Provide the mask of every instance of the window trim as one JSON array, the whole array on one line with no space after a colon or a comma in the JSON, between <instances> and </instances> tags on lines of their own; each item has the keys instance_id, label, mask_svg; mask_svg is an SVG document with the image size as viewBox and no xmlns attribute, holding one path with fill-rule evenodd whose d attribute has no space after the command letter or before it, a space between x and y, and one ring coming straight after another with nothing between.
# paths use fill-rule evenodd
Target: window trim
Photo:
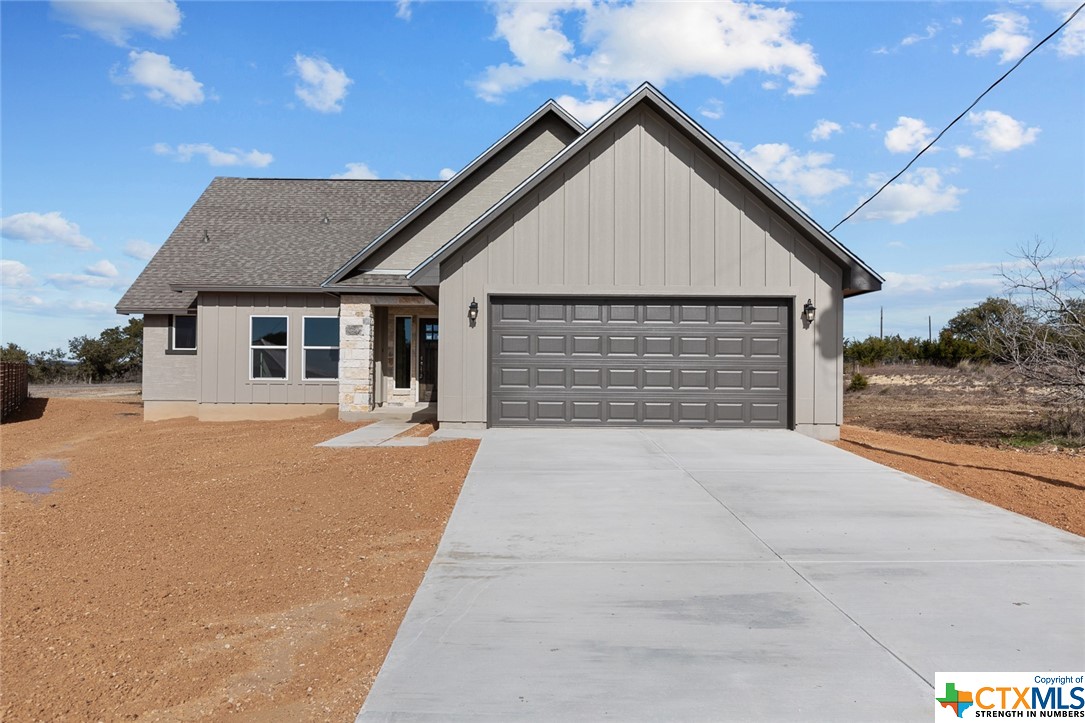
<instances>
[{"instance_id":1,"label":"window trim","mask_svg":"<svg viewBox=\"0 0 1085 723\"><path fill-rule=\"evenodd\" d=\"M341 350L341 337L340 344L333 346L314 346L306 345L305 340L305 322L309 319L335 319L338 325L339 316L323 315L302 315L302 355L301 359L302 369L302 381L325 382L339 382L339 370L337 365L336 376L331 378L320 377L318 378L311 378L307 376L306 359L305 352L310 349L317 350L327 350L332 349Z\"/></svg>"},{"instance_id":2,"label":"window trim","mask_svg":"<svg viewBox=\"0 0 1085 723\"><path fill-rule=\"evenodd\" d=\"M393 337L393 362L392 369L393 391L411 391L416 376L413 369L414 341L415 329L417 325L414 320L414 315L408 314L399 314L394 316L392 327ZM398 386L396 376L397 365L399 352L398 347L399 340L398 327L398 320L402 318L410 320L410 336L407 366L408 385L405 387Z\"/></svg>"},{"instance_id":3,"label":"window trim","mask_svg":"<svg viewBox=\"0 0 1085 723\"><path fill-rule=\"evenodd\" d=\"M289 315L283 314L250 314L249 334L248 375L249 381L274 383L275 382L288 382L290 378L290 349L289 345L291 336ZM287 323L287 344L283 346L253 346L253 320L257 318L277 318L285 319ZM253 377L253 366L254 352L256 348L265 349L282 349L286 351L284 377Z\"/></svg>"},{"instance_id":4,"label":"window trim","mask_svg":"<svg viewBox=\"0 0 1085 723\"><path fill-rule=\"evenodd\" d=\"M197 333L196 342L196 346L190 347L178 347L176 344L176 332L175 319L179 317L190 317L197 320L197 314L192 313L186 314L170 314L168 323L169 329L167 349L165 354L188 355L194 355L198 353L198 330L199 324L198 319L196 329Z\"/></svg>"}]
</instances>

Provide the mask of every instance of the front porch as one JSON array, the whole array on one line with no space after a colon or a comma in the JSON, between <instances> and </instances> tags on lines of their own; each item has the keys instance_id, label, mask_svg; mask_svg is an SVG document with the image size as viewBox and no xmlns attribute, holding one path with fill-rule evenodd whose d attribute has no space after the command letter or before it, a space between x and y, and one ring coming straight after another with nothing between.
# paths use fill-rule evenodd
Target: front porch
<instances>
[{"instance_id":1,"label":"front porch","mask_svg":"<svg viewBox=\"0 0 1085 723\"><path fill-rule=\"evenodd\" d=\"M388 413L400 410L415 412L435 405L437 398L437 365L438 331L437 306L421 296L342 295L340 307L339 418L347 421L360 421L373 418L373 413Z\"/></svg>"}]
</instances>

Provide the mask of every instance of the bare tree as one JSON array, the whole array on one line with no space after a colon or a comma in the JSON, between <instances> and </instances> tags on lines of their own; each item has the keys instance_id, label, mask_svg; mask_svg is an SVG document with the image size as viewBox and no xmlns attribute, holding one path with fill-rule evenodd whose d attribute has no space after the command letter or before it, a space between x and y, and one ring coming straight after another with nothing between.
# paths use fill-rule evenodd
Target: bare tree
<instances>
[{"instance_id":1,"label":"bare tree","mask_svg":"<svg viewBox=\"0 0 1085 723\"><path fill-rule=\"evenodd\" d=\"M1020 247L1014 262L1003 264L1000 270L1010 303L1002 311L997 320L985 325L982 340L996 359L1010 365L1022 378L1046 391L1057 404L1078 415L1085 415L1085 261L1085 257L1056 257L1052 246L1038 239Z\"/></svg>"}]
</instances>

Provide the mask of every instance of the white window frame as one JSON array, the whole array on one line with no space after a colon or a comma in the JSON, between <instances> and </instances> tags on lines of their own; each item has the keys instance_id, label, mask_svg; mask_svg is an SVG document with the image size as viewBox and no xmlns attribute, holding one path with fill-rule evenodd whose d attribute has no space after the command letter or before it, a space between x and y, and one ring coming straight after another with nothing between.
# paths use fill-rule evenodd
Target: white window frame
<instances>
[{"instance_id":1,"label":"white window frame","mask_svg":"<svg viewBox=\"0 0 1085 723\"><path fill-rule=\"evenodd\" d=\"M169 323L170 327L170 344L169 348L171 351L190 352L194 352L198 351L198 333L199 323L196 314L171 314ZM176 342L176 329L175 320L182 317L187 318L192 318L196 320L196 329L197 333L196 338L192 347L179 347Z\"/></svg>"},{"instance_id":2,"label":"white window frame","mask_svg":"<svg viewBox=\"0 0 1085 723\"><path fill-rule=\"evenodd\" d=\"M335 382L339 381L338 366L336 376L332 378L311 378L307 376L306 361L306 351L311 349L316 350L327 350L332 349L341 350L341 337L340 344L336 346L310 346L305 344L305 322L309 319L333 319L338 323L339 319L337 316L323 315L306 315L302 317L302 355L301 360L303 375L302 379L306 381L325 382Z\"/></svg>"},{"instance_id":3,"label":"white window frame","mask_svg":"<svg viewBox=\"0 0 1085 723\"><path fill-rule=\"evenodd\" d=\"M292 335L290 331L290 316L285 314L250 314L249 335L248 375L249 381L268 382L288 382L290 377L290 351L289 344ZM282 318L287 320L287 344L283 346L253 346L253 320L257 318ZM277 377L253 377L253 365L254 349L285 349L285 376L281 378Z\"/></svg>"},{"instance_id":4,"label":"white window frame","mask_svg":"<svg viewBox=\"0 0 1085 723\"><path fill-rule=\"evenodd\" d=\"M393 362L392 367L393 389L396 391L411 391L415 377L413 366L413 358L416 344L414 340L415 332L417 325L414 315L407 314L394 315L392 327L393 339ZM396 373L398 358L398 320L401 318L410 319L410 347L407 364L408 370L408 384L405 388L397 385Z\"/></svg>"}]
</instances>

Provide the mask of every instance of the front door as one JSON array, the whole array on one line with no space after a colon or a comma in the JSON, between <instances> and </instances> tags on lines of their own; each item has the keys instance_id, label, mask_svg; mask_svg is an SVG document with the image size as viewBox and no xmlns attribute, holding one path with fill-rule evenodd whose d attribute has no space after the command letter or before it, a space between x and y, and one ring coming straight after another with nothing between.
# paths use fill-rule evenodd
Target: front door
<instances>
[{"instance_id":1,"label":"front door","mask_svg":"<svg viewBox=\"0 0 1085 723\"><path fill-rule=\"evenodd\" d=\"M438 319L422 318L419 322L419 332L420 336L418 381L419 385L419 402L430 402L435 401L437 396L438 346L439 335L438 328Z\"/></svg>"}]
</instances>

